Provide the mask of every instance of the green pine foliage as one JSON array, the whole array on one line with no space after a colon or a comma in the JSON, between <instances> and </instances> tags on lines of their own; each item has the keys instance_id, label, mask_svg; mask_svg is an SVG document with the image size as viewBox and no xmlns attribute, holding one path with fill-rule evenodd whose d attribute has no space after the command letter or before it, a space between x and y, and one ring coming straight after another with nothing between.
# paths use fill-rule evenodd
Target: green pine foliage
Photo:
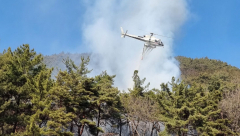
<instances>
[{"instance_id":1,"label":"green pine foliage","mask_svg":"<svg viewBox=\"0 0 240 136\"><path fill-rule=\"evenodd\" d=\"M71 131L73 130L73 124L75 124L78 128L78 134L81 136L85 125L89 126L90 130L88 130L94 134L96 134L99 129L100 131L100 128L96 127L95 122L91 121L94 115L93 113L95 104L94 102L97 96L97 92L94 88L94 78L89 78L85 75L90 72L86 67L89 61L89 58L85 60L86 59L82 58L82 62L79 67L76 66L72 60L68 59L64 62L68 70L64 71L60 71L56 78L56 82L54 85L53 90L52 88L51 93L53 96L53 102L57 104L57 107L64 107L66 113L75 115L73 116L75 117L70 118L68 123L71 124L70 132Z\"/></svg>"},{"instance_id":2,"label":"green pine foliage","mask_svg":"<svg viewBox=\"0 0 240 136\"><path fill-rule=\"evenodd\" d=\"M33 106L32 109L33 115L31 115L30 120L26 128L25 135L38 135L42 134L43 130L41 129L47 122L49 118L49 110L51 107L51 102L48 98L50 90L51 89L53 85L53 81L51 78L51 73L52 69L48 69L50 70L41 71L38 76L34 79L33 80L32 88L34 88L34 93L31 94L32 98L31 102Z\"/></svg>"},{"instance_id":3,"label":"green pine foliage","mask_svg":"<svg viewBox=\"0 0 240 136\"><path fill-rule=\"evenodd\" d=\"M29 45L25 44L12 51L10 47L7 51L5 51L0 57L0 109L0 124L1 128L0 135L6 135L12 133L18 132L19 133L24 132L30 121L32 115L36 113L36 112L40 107L44 107L44 103L39 103L39 101L44 101L43 97L49 89L53 81L49 77L51 74L51 70L46 69L46 66L42 62L43 58L41 55L37 55L34 49L30 50Z\"/></svg>"},{"instance_id":4,"label":"green pine foliage","mask_svg":"<svg viewBox=\"0 0 240 136\"><path fill-rule=\"evenodd\" d=\"M181 83L175 82L174 77L171 84L172 89L171 91L167 84L161 84L161 91L159 91L157 95L158 97L158 101L160 108L160 120L165 122L165 131L159 134L165 135L166 133L170 134L185 135L189 131L188 127L192 127L198 131L198 134L206 136L211 135L213 136L218 135L232 135L236 134L229 129L230 120L226 119L221 116L221 111L218 107L218 104L221 100L223 91L220 86L220 82L215 82L211 83L207 92L200 86L193 85L190 87L182 82Z\"/></svg>"},{"instance_id":5,"label":"green pine foliage","mask_svg":"<svg viewBox=\"0 0 240 136\"><path fill-rule=\"evenodd\" d=\"M132 95L137 96L135 97L139 96L143 96L144 94L144 90L145 92L148 88L150 84L149 82L146 86L143 86L143 85L145 82L146 78L140 79L139 75L138 74L138 70L135 70L132 78L133 78L134 85L132 91L130 88L129 91L131 94Z\"/></svg>"},{"instance_id":6,"label":"green pine foliage","mask_svg":"<svg viewBox=\"0 0 240 136\"><path fill-rule=\"evenodd\" d=\"M120 103L119 92L118 88L113 87L114 80L113 80L115 76L108 75L106 71L102 72L103 73L95 77L95 85L94 89L96 89L98 93L97 94L96 101L95 101L97 112L97 117L96 115L97 121L97 127L100 127L100 121L103 120L110 120L113 122L114 119L117 123L119 119L121 115L120 116L120 111L119 109L121 104Z\"/></svg>"}]
</instances>

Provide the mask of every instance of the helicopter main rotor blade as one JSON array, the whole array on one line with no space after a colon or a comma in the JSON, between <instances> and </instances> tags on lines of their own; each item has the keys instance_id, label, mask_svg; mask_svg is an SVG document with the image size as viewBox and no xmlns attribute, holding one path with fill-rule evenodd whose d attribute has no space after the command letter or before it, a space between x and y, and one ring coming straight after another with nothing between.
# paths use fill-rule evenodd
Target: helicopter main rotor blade
<instances>
[{"instance_id":1,"label":"helicopter main rotor blade","mask_svg":"<svg viewBox=\"0 0 240 136\"><path fill-rule=\"evenodd\" d=\"M173 39L172 37L166 36L165 35L160 35L152 32L147 31L149 33L154 35L157 35L162 37L170 38ZM141 29L138 29L138 30L144 31L144 30ZM145 31L146 32L146 31Z\"/></svg>"},{"instance_id":2,"label":"helicopter main rotor blade","mask_svg":"<svg viewBox=\"0 0 240 136\"><path fill-rule=\"evenodd\" d=\"M156 35L164 37L174 39L171 37L165 36L153 33L155 34L152 35Z\"/></svg>"}]
</instances>

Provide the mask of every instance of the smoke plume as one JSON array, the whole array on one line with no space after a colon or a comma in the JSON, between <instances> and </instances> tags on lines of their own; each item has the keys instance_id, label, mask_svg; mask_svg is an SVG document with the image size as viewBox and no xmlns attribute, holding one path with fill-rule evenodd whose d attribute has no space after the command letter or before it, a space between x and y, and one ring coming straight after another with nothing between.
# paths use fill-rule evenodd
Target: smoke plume
<instances>
[{"instance_id":1,"label":"smoke plume","mask_svg":"<svg viewBox=\"0 0 240 136\"><path fill-rule=\"evenodd\" d=\"M160 88L160 83L165 83L171 80L172 76L179 78L180 74L180 70L178 66L178 62L173 58L173 39L164 37L159 37L163 42L165 46L164 47L158 47L141 60L141 56L144 43L140 41L127 37L121 39L120 30L122 26L125 32L127 29L129 34L140 35L145 35L151 32L175 38L175 34L180 28L186 20L188 15L187 4L186 0L152 0L148 1L144 0L120 0L122 1L114 0L97 0L93 2L86 1L84 4L87 8L84 18L84 25L82 26L83 36L85 46L88 46L95 57L92 57L90 67L93 68L92 75L98 74L107 69L108 74L116 75L115 81L115 85L121 89L131 88L133 84L132 77L134 70L139 70L140 79L146 77L146 82L150 82L150 88Z\"/></svg>"}]
</instances>

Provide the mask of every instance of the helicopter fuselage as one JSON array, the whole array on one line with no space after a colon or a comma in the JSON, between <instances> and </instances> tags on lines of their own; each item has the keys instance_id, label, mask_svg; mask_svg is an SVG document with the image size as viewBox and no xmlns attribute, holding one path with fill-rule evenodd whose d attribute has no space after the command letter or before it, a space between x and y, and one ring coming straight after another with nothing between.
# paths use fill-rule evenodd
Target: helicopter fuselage
<instances>
[{"instance_id":1,"label":"helicopter fuselage","mask_svg":"<svg viewBox=\"0 0 240 136\"><path fill-rule=\"evenodd\" d=\"M151 35L137 36L129 34L127 34L123 35L129 37L142 41L146 43L143 45L148 46L150 46L154 48L154 47L159 46L164 46L161 40L156 38L155 37Z\"/></svg>"}]
</instances>

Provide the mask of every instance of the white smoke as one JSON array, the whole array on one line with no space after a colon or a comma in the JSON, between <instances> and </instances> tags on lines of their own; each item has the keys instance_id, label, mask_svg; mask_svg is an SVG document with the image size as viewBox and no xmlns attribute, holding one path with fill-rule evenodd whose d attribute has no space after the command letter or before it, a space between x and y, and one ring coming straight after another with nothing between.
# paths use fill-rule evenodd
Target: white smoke
<instances>
[{"instance_id":1,"label":"white smoke","mask_svg":"<svg viewBox=\"0 0 240 136\"><path fill-rule=\"evenodd\" d=\"M121 89L131 88L133 83L132 81L132 77L134 70L139 70L140 79L146 77L146 82L150 82L150 88L160 88L160 83L171 81L172 76L179 78L180 72L177 61L173 58L173 43L172 39L164 37L159 37L165 45L164 48L158 47L141 60L142 49L144 44L143 42L127 37L123 39L120 34L120 27L122 26L125 31L127 29L129 34L140 35L144 35L150 32L156 33L162 35L169 36L174 38L174 35L186 20L188 15L187 4L186 0L130 0L97 0L93 2L85 2L87 10L83 19L85 21L82 29L84 42L97 57L91 59L91 66L93 68L92 75L98 74L102 71L107 70L108 73L116 75L115 81L115 85Z\"/></svg>"}]
</instances>

